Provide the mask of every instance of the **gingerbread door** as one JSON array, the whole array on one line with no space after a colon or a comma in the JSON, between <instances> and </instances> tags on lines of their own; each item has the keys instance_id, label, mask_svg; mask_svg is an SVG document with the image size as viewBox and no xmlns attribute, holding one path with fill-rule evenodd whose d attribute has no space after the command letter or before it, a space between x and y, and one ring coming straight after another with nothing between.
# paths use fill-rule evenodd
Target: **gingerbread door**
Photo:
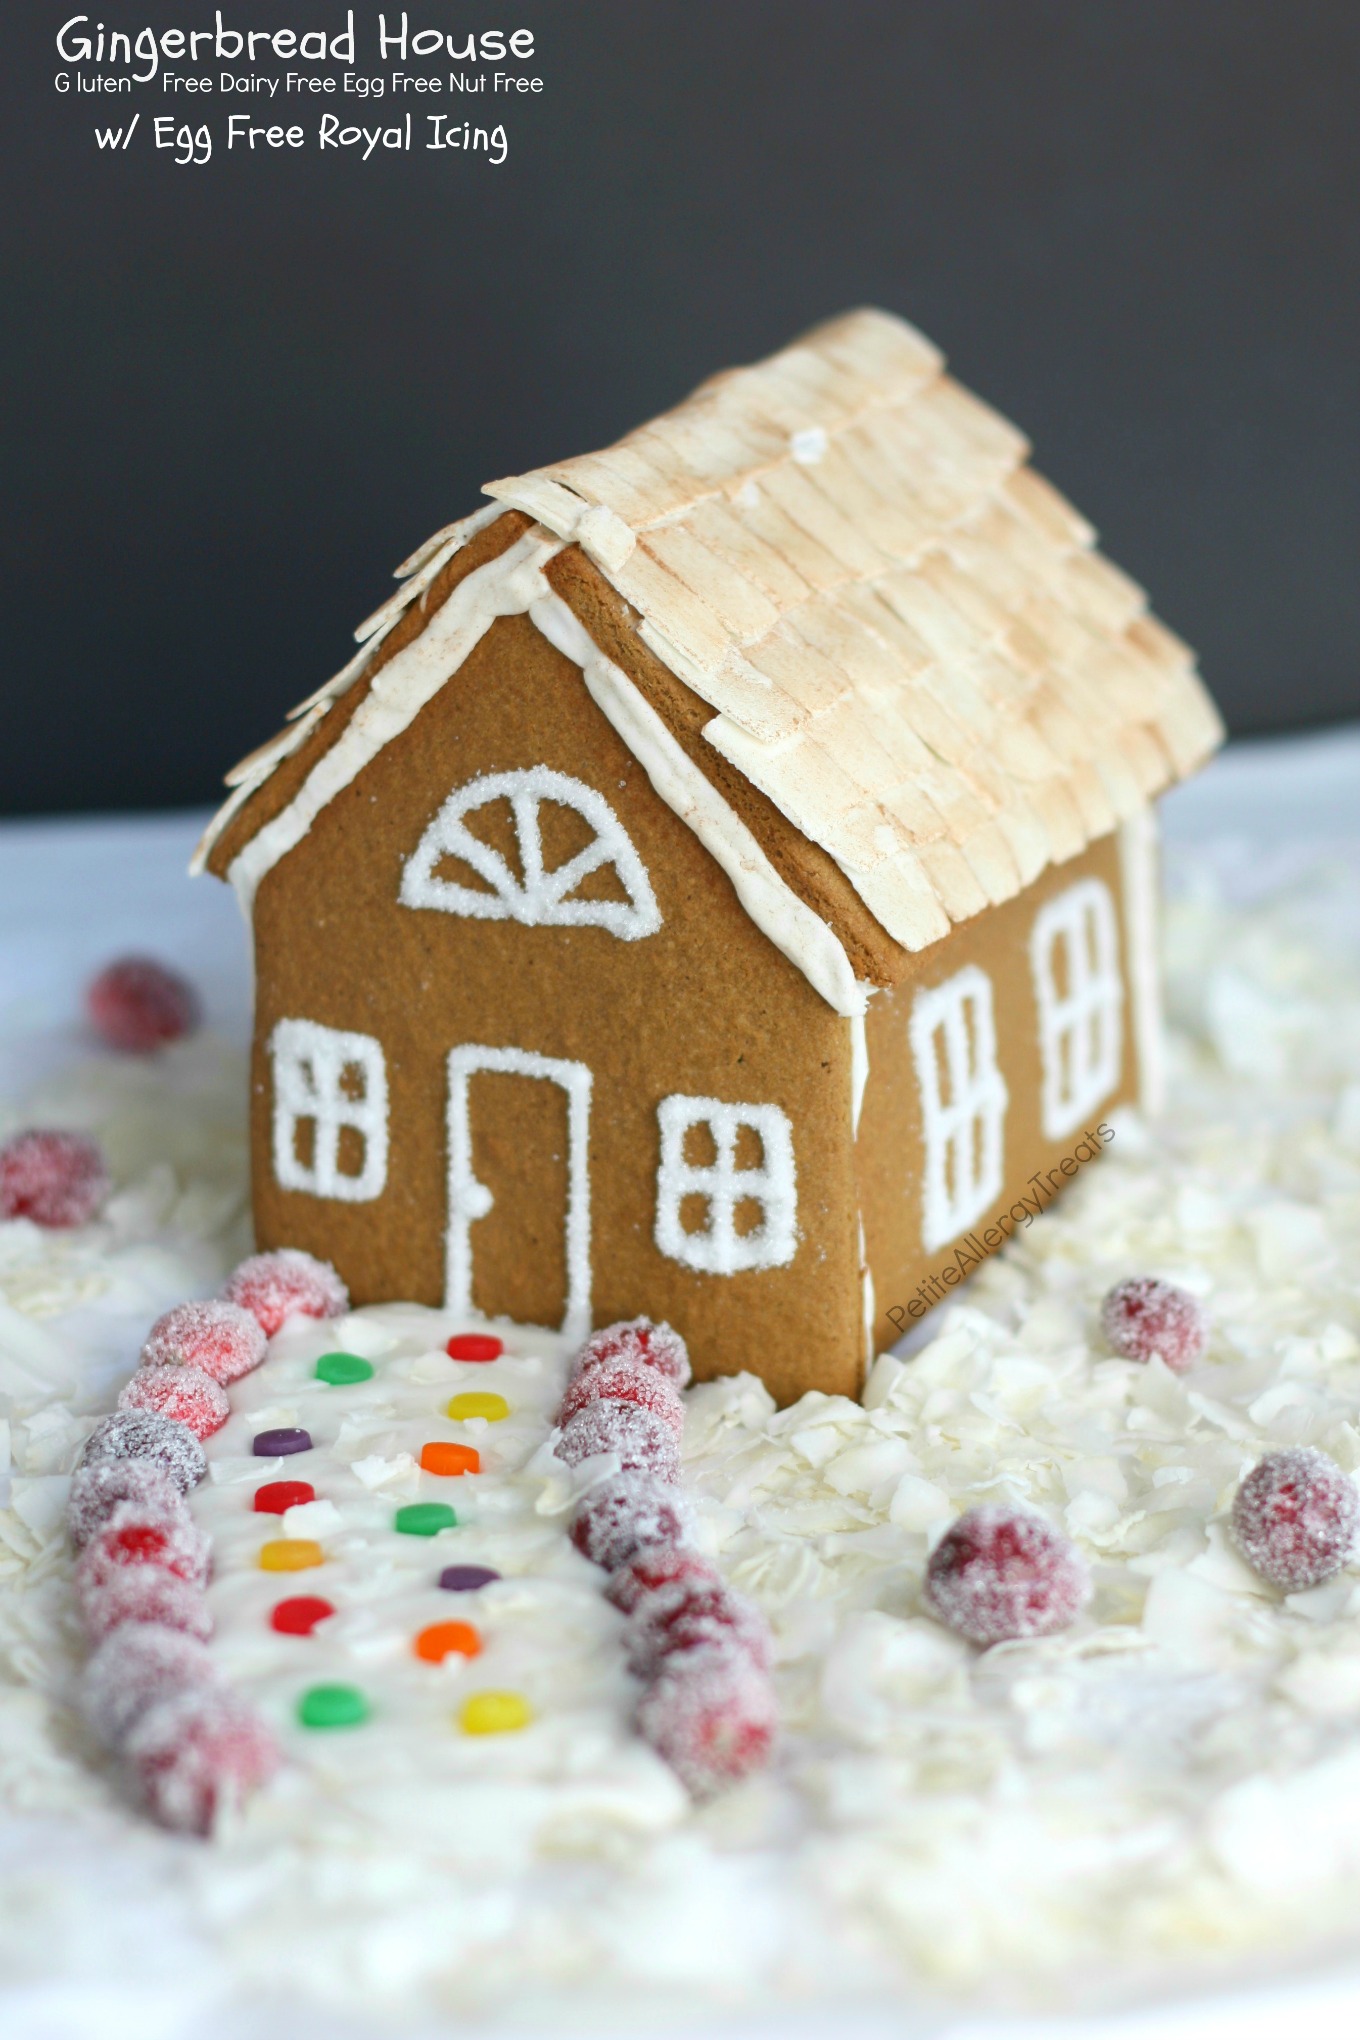
<instances>
[{"instance_id":1,"label":"gingerbread door","mask_svg":"<svg viewBox=\"0 0 1360 2040\"><path fill-rule=\"evenodd\" d=\"M520 1047L465 1044L454 1048L447 1057L447 1119L446 1308L554 1327L583 1338L591 1324L590 1119L592 1073L584 1063L546 1056Z\"/></svg>"}]
</instances>

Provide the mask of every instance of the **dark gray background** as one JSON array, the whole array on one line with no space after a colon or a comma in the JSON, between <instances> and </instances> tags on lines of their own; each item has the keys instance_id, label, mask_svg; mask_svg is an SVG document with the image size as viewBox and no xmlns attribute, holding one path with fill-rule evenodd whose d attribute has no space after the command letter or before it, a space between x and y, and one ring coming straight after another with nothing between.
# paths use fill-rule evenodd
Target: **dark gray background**
<instances>
[{"instance_id":1,"label":"dark gray background","mask_svg":"<svg viewBox=\"0 0 1360 2040\"><path fill-rule=\"evenodd\" d=\"M146 150L101 157L91 133L130 104L55 98L53 34L74 8L29 0L4 35L12 194L3 211L6 399L5 670L0 805L9 812L181 804L210 798L221 770L347 657L349 628L385 594L389 569L432 528L474 506L481 480L608 441L722 364L759 355L835 309L874 300L908 315L945 348L962 378L1030 432L1040 465L1100 526L1109 553L1149 587L1163 616L1200 647L1207 676L1236 731L1278 729L1357 712L1356 149L1360 14L1351 0L849 0L548 0L510 13L406 0L416 25L532 27L546 93L509 113L511 157L500 169L454 156L234 158L183 170ZM343 18L327 0L227 0L234 25L304 28ZM110 0L91 11L113 26L211 25L209 5ZM378 6L356 0L363 49ZM196 105L218 123L247 100ZM144 124L166 104L141 93Z\"/></svg>"}]
</instances>

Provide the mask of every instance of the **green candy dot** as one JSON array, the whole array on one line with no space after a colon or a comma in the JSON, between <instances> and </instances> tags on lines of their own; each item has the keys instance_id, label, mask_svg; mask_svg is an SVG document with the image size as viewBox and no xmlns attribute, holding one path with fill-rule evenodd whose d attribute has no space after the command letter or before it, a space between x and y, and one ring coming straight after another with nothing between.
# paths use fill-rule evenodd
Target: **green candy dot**
<instances>
[{"instance_id":1,"label":"green candy dot","mask_svg":"<svg viewBox=\"0 0 1360 2040\"><path fill-rule=\"evenodd\" d=\"M443 1502L423 1502L403 1506L395 1513L395 1530L408 1535L431 1537L443 1530L457 1526L457 1518L453 1508Z\"/></svg>"},{"instance_id":2,"label":"green candy dot","mask_svg":"<svg viewBox=\"0 0 1360 2040\"><path fill-rule=\"evenodd\" d=\"M315 1374L318 1379L332 1385L353 1385L372 1378L375 1370L370 1362L354 1354L343 1352L334 1352L323 1355L316 1363Z\"/></svg>"},{"instance_id":3,"label":"green candy dot","mask_svg":"<svg viewBox=\"0 0 1360 2040\"><path fill-rule=\"evenodd\" d=\"M297 1708L298 1719L303 1726L316 1729L338 1728L359 1725L368 1719L371 1710L368 1699L358 1688L344 1684L326 1684L312 1687L302 1695Z\"/></svg>"}]
</instances>

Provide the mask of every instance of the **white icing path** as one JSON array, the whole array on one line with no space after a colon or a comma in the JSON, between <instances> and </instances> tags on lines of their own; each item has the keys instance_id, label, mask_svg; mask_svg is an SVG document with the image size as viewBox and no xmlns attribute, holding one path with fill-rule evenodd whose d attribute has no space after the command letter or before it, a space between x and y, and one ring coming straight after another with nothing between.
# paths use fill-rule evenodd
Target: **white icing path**
<instances>
[{"instance_id":1,"label":"white icing path","mask_svg":"<svg viewBox=\"0 0 1360 2040\"><path fill-rule=\"evenodd\" d=\"M241 1064L202 1040L154 1065L73 1064L8 1122L58 1116L106 1137L119 1191L103 1221L71 1237L0 1226L0 1383L12 1427L14 1472L0 1524L0 2000L27 1978L99 2011L156 1993L156 2035L205 2030L252 1991L339 2007L347 2033L394 2000L418 2021L515 2004L545 2027L602 1996L693 2007L708 1991L761 2010L791 1999L824 2005L828 2031L855 2026L854 1992L891 1995L898 2032L944 2017L922 1986L972 1993L1020 1976L1088 2003L1111 1988L1295 1956L1310 1941L1352 1933L1360 1844L1360 1568L1284 1602L1229 1551L1221 1523L1239 1474L1269 1447L1307 1442L1360 1469L1360 979L1346 956L1336 892L1312 873L1253 908L1225 908L1203 863L1170 924L1170 1113L1155 1143L1122 1129L1106 1158L970 1287L966 1307L912 1363L879 1362L866 1407L814 1397L778 1416L750 1377L691 1392L684 1467L706 1548L771 1617L787 1742L770 1775L650 1830L621 1724L627 1688L606 1634L613 1618L568 1551L532 1460L557 1388L553 1338L520 1333L495 1367L452 1367L422 1313L360 1313L339 1327L290 1330L248 1388L281 1424L388 1400L371 1457L396 1460L460 1376L530 1410L485 1434L487 1474L440 1483L470 1496L468 1525L432 1541L391 1535L388 1494L335 1462L279 1464L337 1501L322 1569L267 1577L248 1563L272 1520L235 1511L264 1468L199 1492L219 1542L220 1650L282 1728L297 1761L218 1846L169 1838L128 1815L74 1727L67 1703L82 1655L61 1528L67 1467L160 1308L211 1289L240 1252ZM923 1615L919 1588L929 1540L967 1503L1003 1494L1030 1501L1075 1536L1096 1572L1091 1617L1066 1637L974 1655ZM269 1597L331 1587L346 1614L313 1657L382 1700L369 1728L308 1737L286 1724L297 1686L250 1622ZM1095 1327L1103 1289L1133 1270L1164 1274L1208 1297L1217 1326L1205 1361L1181 1380L1105 1357ZM429 1570L453 1560L498 1564L508 1585L485 1603L486 1655L446 1674L403 1658L402 1639L428 1612L476 1620L470 1597L429 1590ZM495 1666L494 1680L543 1697L540 1725L517 1736L460 1740L452 1709ZM385 1337L374 1385L338 1392L306 1381L314 1355Z\"/></svg>"}]
</instances>

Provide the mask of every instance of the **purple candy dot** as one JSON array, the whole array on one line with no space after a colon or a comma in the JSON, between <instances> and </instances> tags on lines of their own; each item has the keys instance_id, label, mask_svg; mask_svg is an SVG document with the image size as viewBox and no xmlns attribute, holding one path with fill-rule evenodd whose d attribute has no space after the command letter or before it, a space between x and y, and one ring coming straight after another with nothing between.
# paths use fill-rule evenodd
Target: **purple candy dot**
<instances>
[{"instance_id":1,"label":"purple candy dot","mask_svg":"<svg viewBox=\"0 0 1360 2040\"><path fill-rule=\"evenodd\" d=\"M256 1435L253 1442L254 1456L267 1457L287 1456L312 1449L313 1440L307 1430L299 1428L281 1428L264 1431Z\"/></svg>"},{"instance_id":2,"label":"purple candy dot","mask_svg":"<svg viewBox=\"0 0 1360 2040\"><path fill-rule=\"evenodd\" d=\"M442 1570L439 1579L439 1587L451 1591L469 1591L477 1589L500 1578L500 1574L495 1570L487 1567L474 1565L456 1565Z\"/></svg>"}]
</instances>

